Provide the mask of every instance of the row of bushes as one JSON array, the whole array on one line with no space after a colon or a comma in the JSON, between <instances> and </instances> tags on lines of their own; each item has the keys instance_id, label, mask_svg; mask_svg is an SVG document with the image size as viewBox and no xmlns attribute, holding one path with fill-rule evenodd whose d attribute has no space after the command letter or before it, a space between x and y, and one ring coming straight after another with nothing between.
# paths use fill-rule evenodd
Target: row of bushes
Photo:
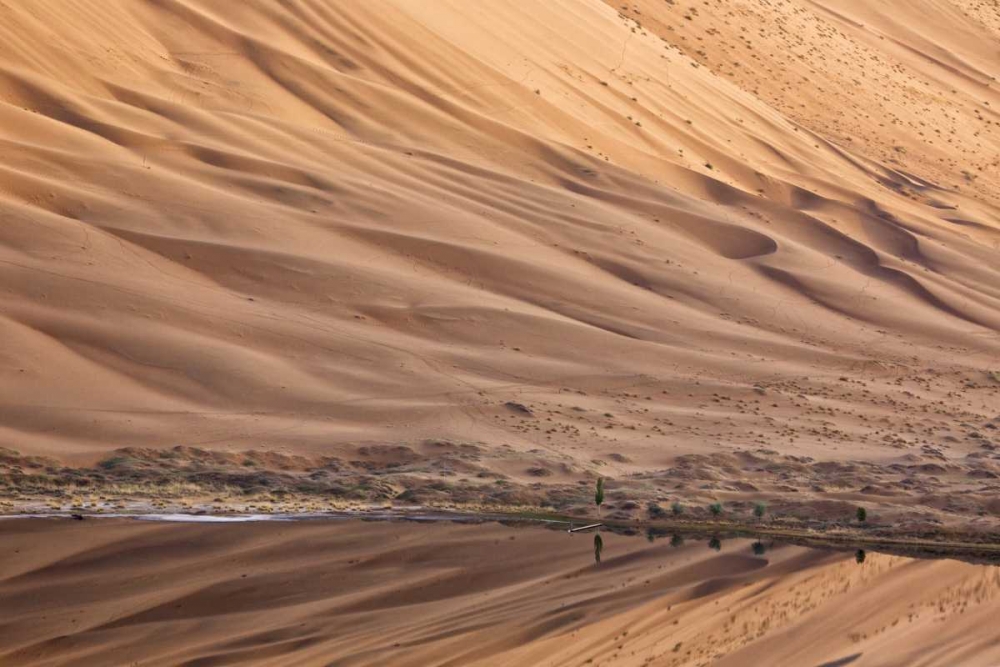
<instances>
[{"instance_id":1,"label":"row of bushes","mask_svg":"<svg viewBox=\"0 0 1000 667\"><path fill-rule=\"evenodd\" d=\"M667 511L656 502L650 502L647 507L650 517L655 519L667 516ZM768 509L766 504L762 502L756 502L753 507L752 512L755 518L759 520L766 516ZM708 505L708 511L715 517L720 517L724 511L723 505L719 501ZM671 506L671 513L676 517L683 515L686 509L684 505L676 500ZM863 523L867 521L867 512L865 508L859 506L856 510L856 517L857 521Z\"/></svg>"}]
</instances>

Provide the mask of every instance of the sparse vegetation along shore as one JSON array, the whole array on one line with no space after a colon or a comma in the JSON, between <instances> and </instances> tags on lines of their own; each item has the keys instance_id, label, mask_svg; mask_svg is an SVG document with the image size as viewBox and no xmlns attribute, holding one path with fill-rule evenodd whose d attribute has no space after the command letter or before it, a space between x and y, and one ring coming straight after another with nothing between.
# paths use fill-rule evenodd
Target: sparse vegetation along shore
<instances>
[{"instance_id":1,"label":"sparse vegetation along shore","mask_svg":"<svg viewBox=\"0 0 1000 667\"><path fill-rule=\"evenodd\" d=\"M585 517L594 513L596 477L584 483L521 480L494 473L484 451L472 445L432 441L411 445L360 446L351 458L291 456L258 450L219 452L181 446L166 450L125 448L111 452L92 466L69 467L50 459L0 449L0 512L96 512L145 511L290 513L375 509L400 511L420 507L469 512L523 513ZM671 498L659 490L664 483L674 484L678 471L692 479L701 473L683 461L659 476L644 474L615 479L602 477L600 519L635 524L668 522L678 525L711 525L831 533L863 529L879 536L924 537L939 532L949 540L981 541L984 535L1000 533L998 524L982 520L992 498L984 498L975 529L969 529L962 513L949 517L936 507L937 516L950 518L948 522L928 522L926 513L904 495L881 505L875 522L866 509L864 522L859 522L856 503L831 499L816 500L797 493L772 493L765 501L707 499L696 490ZM820 467L827 475L838 474L841 468ZM780 473L780 461L767 464ZM757 455L751 465L761 466Z\"/></svg>"}]
</instances>

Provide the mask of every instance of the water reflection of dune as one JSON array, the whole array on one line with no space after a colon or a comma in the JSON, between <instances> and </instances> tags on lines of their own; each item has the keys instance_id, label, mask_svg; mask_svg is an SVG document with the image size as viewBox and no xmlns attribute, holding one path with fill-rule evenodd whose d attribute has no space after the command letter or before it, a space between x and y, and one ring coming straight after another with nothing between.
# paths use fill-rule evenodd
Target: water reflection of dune
<instances>
[{"instance_id":1,"label":"water reflection of dune","mask_svg":"<svg viewBox=\"0 0 1000 667\"><path fill-rule=\"evenodd\" d=\"M723 539L718 553L699 539L673 549L667 541L604 532L601 565L593 564L592 540L555 531L488 524L335 522L156 523L112 519L81 522L19 519L0 522L0 662L5 665L168 665L191 664L292 665L661 665L824 665L985 665L1000 659L990 622L1000 610L1000 575L997 568L949 561L918 561L870 552L861 565L852 554L773 545L763 557L755 556L751 539Z\"/></svg>"}]
</instances>

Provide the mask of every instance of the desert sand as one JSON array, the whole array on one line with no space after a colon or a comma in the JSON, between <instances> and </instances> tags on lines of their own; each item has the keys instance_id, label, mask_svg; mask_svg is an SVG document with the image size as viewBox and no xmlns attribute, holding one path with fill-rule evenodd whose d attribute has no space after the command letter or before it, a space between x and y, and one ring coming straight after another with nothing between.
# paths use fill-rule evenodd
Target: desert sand
<instances>
[{"instance_id":1,"label":"desert sand","mask_svg":"<svg viewBox=\"0 0 1000 667\"><path fill-rule=\"evenodd\" d=\"M995 531L1000 517L1000 86L1000 9L977 0L503 1L3 0L0 11L0 479L8 509L50 500L53 510L124 498L312 497L337 502L582 507L597 476L608 478L610 510L639 517L647 504L768 501L775 515L840 521L861 504L880 525Z\"/></svg>"},{"instance_id":2,"label":"desert sand","mask_svg":"<svg viewBox=\"0 0 1000 667\"><path fill-rule=\"evenodd\" d=\"M750 540L724 540L718 552L702 542L605 535L601 563L594 564L590 535L492 524L477 525L328 522L192 525L105 519L87 522L0 520L0 662L4 665L66 666L355 665L570 665L641 666L850 665L854 667L989 665L1000 661L995 619L1000 607L1000 568L945 560L917 560L869 552L860 566L853 554L774 545L755 555Z\"/></svg>"}]
</instances>

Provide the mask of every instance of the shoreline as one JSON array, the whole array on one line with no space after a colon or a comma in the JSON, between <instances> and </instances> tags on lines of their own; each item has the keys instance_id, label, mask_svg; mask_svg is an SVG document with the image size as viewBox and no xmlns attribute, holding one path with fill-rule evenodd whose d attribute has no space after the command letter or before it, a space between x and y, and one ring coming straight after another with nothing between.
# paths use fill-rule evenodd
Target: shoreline
<instances>
[{"instance_id":1,"label":"shoreline","mask_svg":"<svg viewBox=\"0 0 1000 667\"><path fill-rule=\"evenodd\" d=\"M124 519L153 522L176 523L230 524L276 522L347 521L404 521L420 523L521 523L543 527L583 525L599 522L606 531L656 539L673 535L768 539L794 545L840 551L861 549L916 558L946 558L975 563L1000 565L1000 537L989 535L977 535L984 541L975 541L970 533L955 533L935 538L903 531L887 534L884 527L874 526L860 530L799 528L786 526L727 521L678 521L626 520L530 511L467 511L427 507L394 509L378 508L359 508L318 512L160 512L138 511L100 512L33 512L0 514L0 520L77 520Z\"/></svg>"}]
</instances>

